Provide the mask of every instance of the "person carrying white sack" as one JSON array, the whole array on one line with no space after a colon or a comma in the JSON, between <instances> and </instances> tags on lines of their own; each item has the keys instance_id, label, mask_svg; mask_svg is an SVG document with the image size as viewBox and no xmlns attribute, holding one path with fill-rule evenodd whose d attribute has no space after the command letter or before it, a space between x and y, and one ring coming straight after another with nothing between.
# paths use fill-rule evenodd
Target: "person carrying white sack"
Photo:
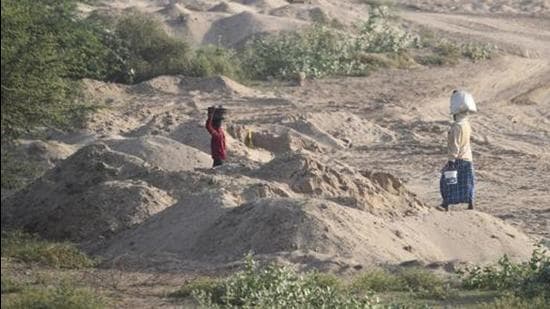
<instances>
[{"instance_id":1,"label":"person carrying white sack","mask_svg":"<svg viewBox=\"0 0 550 309\"><path fill-rule=\"evenodd\" d=\"M450 112L453 118L453 122L450 127L448 134L448 161L442 171L440 182L440 190L443 201L441 207L447 212L450 205L464 203L468 204L468 209L474 209L475 201L475 176L471 146L470 142L471 132L471 128L468 115L477 112L477 109L473 97L467 92L460 90L454 90L451 96L450 103Z\"/></svg>"}]
</instances>

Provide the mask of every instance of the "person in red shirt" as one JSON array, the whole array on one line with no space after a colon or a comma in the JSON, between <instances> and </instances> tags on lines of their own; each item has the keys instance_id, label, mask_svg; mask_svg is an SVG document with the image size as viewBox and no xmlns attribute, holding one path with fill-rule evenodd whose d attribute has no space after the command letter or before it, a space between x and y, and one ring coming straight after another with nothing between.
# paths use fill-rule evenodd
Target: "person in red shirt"
<instances>
[{"instance_id":1,"label":"person in red shirt","mask_svg":"<svg viewBox=\"0 0 550 309\"><path fill-rule=\"evenodd\" d=\"M208 118L205 126L207 130L211 136L211 155L213 159L213 167L215 167L223 164L226 159L226 150L225 135L223 130L221 126L222 121L222 117L214 117L216 110L214 107L213 109L209 109Z\"/></svg>"}]
</instances>

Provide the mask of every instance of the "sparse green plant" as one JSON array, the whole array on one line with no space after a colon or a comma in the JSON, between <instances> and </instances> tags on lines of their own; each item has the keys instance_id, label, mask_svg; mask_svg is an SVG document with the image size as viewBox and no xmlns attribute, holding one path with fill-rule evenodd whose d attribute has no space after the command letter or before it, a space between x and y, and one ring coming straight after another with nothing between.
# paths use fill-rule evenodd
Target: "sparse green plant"
<instances>
[{"instance_id":1,"label":"sparse green plant","mask_svg":"<svg viewBox=\"0 0 550 309\"><path fill-rule=\"evenodd\" d=\"M343 33L322 24L318 24L303 30L257 38L249 42L245 50L243 63L246 71L250 72L251 78L265 78L269 76L285 79L293 78L298 72L304 72L306 76L318 78L329 75L365 75L373 66L364 55L376 53L399 54L408 48L416 45L417 37L393 23L385 9L379 7L370 11L369 19L359 26L359 34ZM383 64L402 63L402 61L390 61Z\"/></svg>"},{"instance_id":2,"label":"sparse green plant","mask_svg":"<svg viewBox=\"0 0 550 309\"><path fill-rule=\"evenodd\" d=\"M335 277L314 272L303 275L298 274L287 268L274 265L268 265L264 267L259 267L252 257L247 256L245 270L236 273L222 281L214 283L210 281L203 285L203 283L194 285L196 287L191 293L201 306L212 308L227 308L231 307L256 308L318 308L322 307L329 308L372 308L379 301L370 294L359 297L355 296L340 288L340 282ZM172 296L184 296L188 295L187 287L184 293L176 292Z\"/></svg>"},{"instance_id":3,"label":"sparse green plant","mask_svg":"<svg viewBox=\"0 0 550 309\"><path fill-rule=\"evenodd\" d=\"M397 291L401 291L406 290L406 286L404 281L398 276L384 269L373 269L368 271L361 274L354 279L351 285L352 290L358 293L371 290L378 292Z\"/></svg>"},{"instance_id":4,"label":"sparse green plant","mask_svg":"<svg viewBox=\"0 0 550 309\"><path fill-rule=\"evenodd\" d=\"M495 53L496 49L495 45L476 43L471 42L467 43L461 45L462 55L474 61L479 61L488 59L492 58Z\"/></svg>"},{"instance_id":5,"label":"sparse green plant","mask_svg":"<svg viewBox=\"0 0 550 309\"><path fill-rule=\"evenodd\" d=\"M135 11L122 17L118 22L115 28L115 33L117 37L128 52L128 58L125 62L129 71L133 71L135 75L133 81L139 82L163 74L176 74L184 72L188 68L190 59L190 47L183 41L170 37L164 30L160 22L152 17L142 13Z\"/></svg>"},{"instance_id":6,"label":"sparse green plant","mask_svg":"<svg viewBox=\"0 0 550 309\"><path fill-rule=\"evenodd\" d=\"M2 231L1 246L1 256L25 263L35 263L56 268L77 269L95 266L95 261L82 252L73 245L68 243L61 243L45 241L36 236L18 231L12 231L10 232Z\"/></svg>"},{"instance_id":7,"label":"sparse green plant","mask_svg":"<svg viewBox=\"0 0 550 309\"><path fill-rule=\"evenodd\" d=\"M410 291L417 292L434 291L444 286L444 282L441 277L438 276L428 270L420 268L406 268L398 271L398 276L404 281L406 286Z\"/></svg>"},{"instance_id":8,"label":"sparse green plant","mask_svg":"<svg viewBox=\"0 0 550 309\"><path fill-rule=\"evenodd\" d=\"M104 300L91 290L84 288L77 288L69 284L65 283L60 286L53 288L25 288L19 293L12 295L7 299L2 298L2 308L17 309L93 309L104 308L105 304Z\"/></svg>"},{"instance_id":9,"label":"sparse green plant","mask_svg":"<svg viewBox=\"0 0 550 309\"><path fill-rule=\"evenodd\" d=\"M479 309L502 309L519 308L540 309L544 309L549 308L550 303L549 300L542 297L528 298L524 298L512 295L507 295L497 299L492 302L479 304L473 307Z\"/></svg>"},{"instance_id":10,"label":"sparse green plant","mask_svg":"<svg viewBox=\"0 0 550 309\"><path fill-rule=\"evenodd\" d=\"M230 77L234 79L241 79L243 75L240 62L237 57L236 53L233 50L211 45L202 47L196 50L191 60L189 68L187 70L187 74L193 76L198 76L202 77L205 76L222 75Z\"/></svg>"},{"instance_id":11,"label":"sparse green plant","mask_svg":"<svg viewBox=\"0 0 550 309\"><path fill-rule=\"evenodd\" d=\"M2 275L1 278L1 292L2 294L7 293L12 293L20 291L22 289L21 285L16 282L11 278L7 276Z\"/></svg>"},{"instance_id":12,"label":"sparse green plant","mask_svg":"<svg viewBox=\"0 0 550 309\"><path fill-rule=\"evenodd\" d=\"M180 298L184 298L192 296L193 291L203 291L210 294L213 302L218 303L222 301L221 297L223 296L224 292L223 280L207 277L199 277L182 286L181 288L176 291L169 294L168 297Z\"/></svg>"},{"instance_id":13,"label":"sparse green plant","mask_svg":"<svg viewBox=\"0 0 550 309\"><path fill-rule=\"evenodd\" d=\"M535 297L540 296L550 300L550 257L545 248L539 244L533 252L529 261L522 263L515 263L509 259L505 254L496 264L483 267L476 266L472 267L467 267L459 272L463 279L463 284L465 288L470 289L505 290L513 291L517 296L526 297Z\"/></svg>"}]
</instances>

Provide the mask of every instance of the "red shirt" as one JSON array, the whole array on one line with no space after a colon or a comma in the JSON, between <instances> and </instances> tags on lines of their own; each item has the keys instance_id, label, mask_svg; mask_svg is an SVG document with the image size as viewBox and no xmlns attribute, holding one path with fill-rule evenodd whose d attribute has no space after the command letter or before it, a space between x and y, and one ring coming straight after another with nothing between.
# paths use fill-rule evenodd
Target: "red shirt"
<instances>
[{"instance_id":1,"label":"red shirt","mask_svg":"<svg viewBox=\"0 0 550 309\"><path fill-rule=\"evenodd\" d=\"M206 122L205 126L211 136L211 152L212 158L217 159L226 160L226 150L225 135L223 130L221 127L216 129L212 125L212 120L210 117Z\"/></svg>"}]
</instances>

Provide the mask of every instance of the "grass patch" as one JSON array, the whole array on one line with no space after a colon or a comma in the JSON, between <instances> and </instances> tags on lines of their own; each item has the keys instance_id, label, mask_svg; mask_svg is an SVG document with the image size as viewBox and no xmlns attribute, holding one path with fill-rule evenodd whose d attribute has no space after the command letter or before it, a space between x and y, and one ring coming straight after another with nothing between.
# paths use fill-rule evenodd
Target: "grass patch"
<instances>
[{"instance_id":1,"label":"grass patch","mask_svg":"<svg viewBox=\"0 0 550 309\"><path fill-rule=\"evenodd\" d=\"M392 291L402 291L406 290L405 282L401 278L394 274L384 269L374 269L361 274L354 278L351 284L351 287L354 292L359 293L367 291L383 292Z\"/></svg>"},{"instance_id":2,"label":"grass patch","mask_svg":"<svg viewBox=\"0 0 550 309\"><path fill-rule=\"evenodd\" d=\"M2 308L21 309L90 309L105 308L104 300L91 290L83 288L77 288L73 287L68 284L64 284L54 288L25 288L19 293L6 297L2 297Z\"/></svg>"},{"instance_id":3,"label":"grass patch","mask_svg":"<svg viewBox=\"0 0 550 309\"><path fill-rule=\"evenodd\" d=\"M41 239L37 236L17 231L8 232L2 231L1 246L1 256L7 258L13 259L20 262L29 263L34 263L55 268L74 269L92 267L97 263L70 243L49 242Z\"/></svg>"},{"instance_id":4,"label":"grass patch","mask_svg":"<svg viewBox=\"0 0 550 309\"><path fill-rule=\"evenodd\" d=\"M524 298L512 295L506 295L495 300L491 302L474 305L473 308L480 309L501 309L518 308L541 309L546 309L550 307L550 303L549 300L542 297L528 298Z\"/></svg>"},{"instance_id":5,"label":"grass patch","mask_svg":"<svg viewBox=\"0 0 550 309\"><path fill-rule=\"evenodd\" d=\"M1 278L1 292L2 294L6 293L12 293L21 291L22 287L21 285L13 280L9 277L2 275Z\"/></svg>"},{"instance_id":6,"label":"grass patch","mask_svg":"<svg viewBox=\"0 0 550 309\"><path fill-rule=\"evenodd\" d=\"M212 278L208 277L200 277L184 285L179 289L169 294L168 297L177 298L184 298L191 297L194 291L203 291L209 294L214 302L218 303L222 301L221 298L223 296L224 292L223 282L219 279Z\"/></svg>"},{"instance_id":7,"label":"grass patch","mask_svg":"<svg viewBox=\"0 0 550 309\"><path fill-rule=\"evenodd\" d=\"M444 39L438 40L431 39L429 34L424 42L426 49L425 53L421 53L414 59L419 63L423 65L437 66L448 65L455 65L459 63L461 59L468 59L475 62L491 59L497 53L497 48L490 44L486 44L475 42L459 43Z\"/></svg>"},{"instance_id":8,"label":"grass patch","mask_svg":"<svg viewBox=\"0 0 550 309\"><path fill-rule=\"evenodd\" d=\"M506 291L514 292L516 296L527 298L532 298L543 297L550 302L550 257L546 248L539 244L533 252L529 261L522 263L513 263L507 256L503 256L496 264L484 267L475 266L466 268L460 272L463 282L463 286L467 289L476 289Z\"/></svg>"}]
</instances>

